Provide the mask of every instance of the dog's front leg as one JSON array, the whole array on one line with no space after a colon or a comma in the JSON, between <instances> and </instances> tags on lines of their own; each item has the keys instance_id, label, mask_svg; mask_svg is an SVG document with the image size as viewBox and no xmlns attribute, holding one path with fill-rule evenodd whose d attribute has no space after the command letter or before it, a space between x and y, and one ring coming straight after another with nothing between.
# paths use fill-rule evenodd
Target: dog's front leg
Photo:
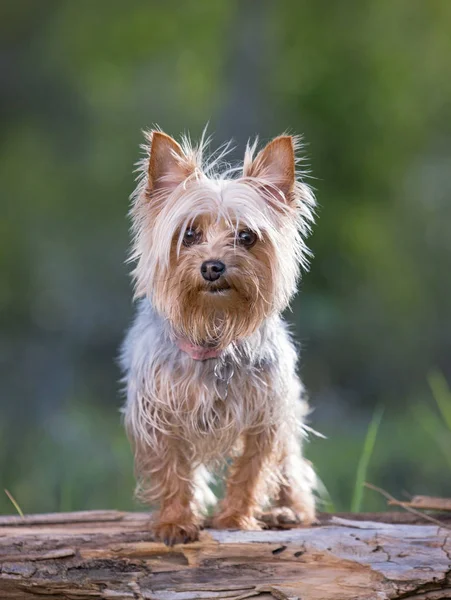
<instances>
[{"instance_id":1,"label":"dog's front leg","mask_svg":"<svg viewBox=\"0 0 451 600\"><path fill-rule=\"evenodd\" d=\"M220 511L214 520L214 526L221 529L243 529L251 530L260 529L260 526L254 515L260 506L261 495L265 488L264 477L266 468L270 462L273 450L274 436L270 430L256 433L247 433L244 437L244 446L242 454L236 459L231 468L227 482L226 495L220 506Z\"/></svg>"},{"instance_id":2,"label":"dog's front leg","mask_svg":"<svg viewBox=\"0 0 451 600\"><path fill-rule=\"evenodd\" d=\"M139 475L138 494L139 498L148 504L159 504L159 510L154 517L152 527L156 538L170 546L179 543L185 543L197 540L199 533L199 518L194 509L194 474L182 440L178 438L159 434L158 439L158 444L153 448L142 446L136 448L136 469Z\"/></svg>"}]
</instances>

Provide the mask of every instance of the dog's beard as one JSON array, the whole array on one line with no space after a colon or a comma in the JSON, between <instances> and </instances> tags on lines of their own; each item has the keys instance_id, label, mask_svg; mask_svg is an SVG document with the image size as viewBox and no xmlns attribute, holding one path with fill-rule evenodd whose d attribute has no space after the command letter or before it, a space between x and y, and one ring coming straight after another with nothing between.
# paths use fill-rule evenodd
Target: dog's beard
<instances>
[{"instance_id":1,"label":"dog's beard","mask_svg":"<svg viewBox=\"0 0 451 600\"><path fill-rule=\"evenodd\" d=\"M205 346L212 346L222 349L235 341L246 337L255 332L271 311L271 303L268 299L271 295L271 282L263 279L247 271L246 276L228 275L219 281L211 283L201 282L195 277L190 278L190 274L185 272L179 276L166 277L154 291L153 300L155 307L169 320L176 335L186 338L193 344Z\"/></svg>"}]
</instances>

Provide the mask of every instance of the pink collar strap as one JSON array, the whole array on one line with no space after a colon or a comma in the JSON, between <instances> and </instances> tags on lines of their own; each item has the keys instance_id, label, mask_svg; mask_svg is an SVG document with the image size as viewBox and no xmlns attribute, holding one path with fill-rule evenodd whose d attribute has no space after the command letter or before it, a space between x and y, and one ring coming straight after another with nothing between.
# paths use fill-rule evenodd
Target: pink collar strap
<instances>
[{"instance_id":1,"label":"pink collar strap","mask_svg":"<svg viewBox=\"0 0 451 600\"><path fill-rule=\"evenodd\" d=\"M177 339L176 342L179 349L189 355L193 360L202 361L209 359L216 358L220 355L221 350L217 348L206 347L193 344L185 339Z\"/></svg>"}]
</instances>

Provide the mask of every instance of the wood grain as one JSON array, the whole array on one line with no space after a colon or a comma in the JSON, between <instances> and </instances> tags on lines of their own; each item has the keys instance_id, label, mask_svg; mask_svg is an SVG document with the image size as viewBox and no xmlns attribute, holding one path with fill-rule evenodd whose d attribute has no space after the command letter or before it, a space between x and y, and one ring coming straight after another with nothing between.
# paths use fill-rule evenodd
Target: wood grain
<instances>
[{"instance_id":1,"label":"wood grain","mask_svg":"<svg viewBox=\"0 0 451 600\"><path fill-rule=\"evenodd\" d=\"M199 542L169 548L153 541L149 528L149 514L112 511L95 511L19 517L2 517L0 521L0 600L42 598L62 599L171 600L270 598L289 600L377 600L409 598L434 600L451 598L451 531L436 526L403 522L403 514L371 515L372 520L348 519L324 514L318 527L252 532L203 530ZM412 521L409 515L404 515L404 521Z\"/></svg>"}]
</instances>

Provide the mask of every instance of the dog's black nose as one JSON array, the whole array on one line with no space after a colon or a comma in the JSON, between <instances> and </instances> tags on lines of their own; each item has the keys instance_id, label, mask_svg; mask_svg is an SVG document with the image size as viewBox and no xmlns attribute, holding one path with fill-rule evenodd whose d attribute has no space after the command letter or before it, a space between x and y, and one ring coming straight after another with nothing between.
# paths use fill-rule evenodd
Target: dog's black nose
<instances>
[{"instance_id":1,"label":"dog's black nose","mask_svg":"<svg viewBox=\"0 0 451 600\"><path fill-rule=\"evenodd\" d=\"M225 273L226 267L224 263L220 261L214 260L209 260L211 261L206 261L202 263L201 268L201 273L204 279L208 281L215 281L221 277Z\"/></svg>"}]
</instances>

